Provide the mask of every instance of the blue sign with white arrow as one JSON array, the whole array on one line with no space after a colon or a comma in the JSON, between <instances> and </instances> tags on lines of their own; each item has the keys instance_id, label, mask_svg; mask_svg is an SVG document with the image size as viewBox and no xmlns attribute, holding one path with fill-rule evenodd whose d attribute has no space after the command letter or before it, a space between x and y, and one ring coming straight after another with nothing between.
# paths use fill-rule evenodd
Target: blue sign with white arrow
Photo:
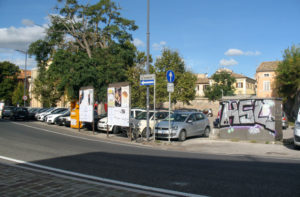
<instances>
[{"instance_id":1,"label":"blue sign with white arrow","mask_svg":"<svg viewBox=\"0 0 300 197\"><path fill-rule=\"evenodd\" d=\"M154 83L154 80L140 80L140 85L154 85L155 81Z\"/></svg>"},{"instance_id":2,"label":"blue sign with white arrow","mask_svg":"<svg viewBox=\"0 0 300 197\"><path fill-rule=\"evenodd\" d=\"M175 75L173 71L171 70L167 71L167 72L166 76L169 83L173 83L175 79Z\"/></svg>"}]
</instances>

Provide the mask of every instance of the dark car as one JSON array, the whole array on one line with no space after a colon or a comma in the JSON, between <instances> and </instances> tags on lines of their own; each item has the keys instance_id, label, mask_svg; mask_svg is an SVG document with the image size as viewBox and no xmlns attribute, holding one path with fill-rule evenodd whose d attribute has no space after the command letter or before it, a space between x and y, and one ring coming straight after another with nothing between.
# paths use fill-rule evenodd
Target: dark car
<instances>
[{"instance_id":1,"label":"dark car","mask_svg":"<svg viewBox=\"0 0 300 197\"><path fill-rule=\"evenodd\" d=\"M6 118L10 118L12 111L15 107L13 106L4 106L2 112L2 119Z\"/></svg>"},{"instance_id":2,"label":"dark car","mask_svg":"<svg viewBox=\"0 0 300 197\"><path fill-rule=\"evenodd\" d=\"M63 126L65 123L65 119L64 121L65 118L70 116L70 112L67 113L59 116L54 120L54 124L61 126Z\"/></svg>"},{"instance_id":3,"label":"dark car","mask_svg":"<svg viewBox=\"0 0 300 197\"><path fill-rule=\"evenodd\" d=\"M29 112L28 119L34 120L35 118L36 113L40 113L38 112L43 108L29 108L28 111Z\"/></svg>"},{"instance_id":4,"label":"dark car","mask_svg":"<svg viewBox=\"0 0 300 197\"><path fill-rule=\"evenodd\" d=\"M98 121L103 118L107 116L107 114L102 114L98 115L97 111L94 111L94 129L97 130L98 130L97 127ZM87 128L89 130L93 130L93 127L92 122L85 122L84 124L86 129Z\"/></svg>"},{"instance_id":5,"label":"dark car","mask_svg":"<svg viewBox=\"0 0 300 197\"><path fill-rule=\"evenodd\" d=\"M28 108L22 107L17 107L13 108L13 109L10 115L10 119L13 120L19 119L26 120L29 118L29 113L27 109Z\"/></svg>"}]
</instances>

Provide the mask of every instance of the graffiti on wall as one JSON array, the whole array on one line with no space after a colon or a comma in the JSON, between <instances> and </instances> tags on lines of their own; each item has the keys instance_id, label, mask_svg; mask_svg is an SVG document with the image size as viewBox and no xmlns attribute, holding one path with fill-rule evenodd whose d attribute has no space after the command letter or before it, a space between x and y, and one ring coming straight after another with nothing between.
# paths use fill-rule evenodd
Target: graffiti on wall
<instances>
[{"instance_id":1,"label":"graffiti on wall","mask_svg":"<svg viewBox=\"0 0 300 197\"><path fill-rule=\"evenodd\" d=\"M239 127L247 126L248 130L250 134L255 134L259 133L261 128L265 128L275 135L275 104L274 100L262 99L249 99L245 100L234 100L222 101L220 104L220 127L230 127L228 133L234 132L234 128L231 126L241 126Z\"/></svg>"}]
</instances>

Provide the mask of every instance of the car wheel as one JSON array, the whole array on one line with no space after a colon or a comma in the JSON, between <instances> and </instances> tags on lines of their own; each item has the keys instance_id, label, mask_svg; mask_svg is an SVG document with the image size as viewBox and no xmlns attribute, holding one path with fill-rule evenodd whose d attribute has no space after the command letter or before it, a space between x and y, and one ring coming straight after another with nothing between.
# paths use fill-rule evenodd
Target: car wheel
<instances>
[{"instance_id":1,"label":"car wheel","mask_svg":"<svg viewBox=\"0 0 300 197\"><path fill-rule=\"evenodd\" d=\"M113 129L113 134L118 134L119 132L119 127L118 126L114 126Z\"/></svg>"},{"instance_id":2,"label":"car wheel","mask_svg":"<svg viewBox=\"0 0 300 197\"><path fill-rule=\"evenodd\" d=\"M185 141L186 139L186 131L182 130L183 131L180 131L178 139L180 141Z\"/></svg>"},{"instance_id":3,"label":"car wheel","mask_svg":"<svg viewBox=\"0 0 300 197\"><path fill-rule=\"evenodd\" d=\"M209 137L210 131L209 127L206 127L204 133L204 137Z\"/></svg>"},{"instance_id":4,"label":"car wheel","mask_svg":"<svg viewBox=\"0 0 300 197\"><path fill-rule=\"evenodd\" d=\"M294 149L299 150L300 150L300 146L299 146L295 144L294 145Z\"/></svg>"}]
</instances>

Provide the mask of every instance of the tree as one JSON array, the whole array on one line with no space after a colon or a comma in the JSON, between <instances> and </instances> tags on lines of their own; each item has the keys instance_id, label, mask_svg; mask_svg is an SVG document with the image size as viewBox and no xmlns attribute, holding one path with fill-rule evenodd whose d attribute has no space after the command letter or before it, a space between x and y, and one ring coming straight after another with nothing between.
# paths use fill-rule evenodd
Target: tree
<instances>
[{"instance_id":1,"label":"tree","mask_svg":"<svg viewBox=\"0 0 300 197\"><path fill-rule=\"evenodd\" d=\"M12 97L12 104L15 106L19 104L21 106L22 106L24 102L23 98L24 90L24 84L23 82L19 82L16 88L14 89ZM27 107L30 102L30 98L28 98L25 102L25 103ZM26 95L28 95L28 90L26 90Z\"/></svg>"},{"instance_id":2,"label":"tree","mask_svg":"<svg viewBox=\"0 0 300 197\"><path fill-rule=\"evenodd\" d=\"M174 89L174 93L172 93L171 102L175 103L179 101L189 104L189 102L195 98L195 88L196 76L191 72L187 70L184 62L177 51L173 51L169 49L165 48L162 52L162 56L156 60L155 64L156 84L157 82L156 91L156 99L158 103L168 101L167 83L166 74L168 70L173 70L175 74Z\"/></svg>"},{"instance_id":3,"label":"tree","mask_svg":"<svg viewBox=\"0 0 300 197\"><path fill-rule=\"evenodd\" d=\"M20 71L19 72L19 67L14 64L7 61L3 61L5 62L0 62L0 100L2 100L7 104L12 104L12 100L13 92L15 88L17 85L17 76Z\"/></svg>"},{"instance_id":4,"label":"tree","mask_svg":"<svg viewBox=\"0 0 300 197\"><path fill-rule=\"evenodd\" d=\"M45 40L41 40L34 43L30 46L30 54L35 55L38 62L39 72L39 76L35 83L35 91L42 102L48 105L54 105L59 98L66 93L69 100L78 99L78 93L81 86L91 85L95 87L96 100L106 100L107 85L110 83L128 80L127 71L134 64L133 60L135 57L136 49L130 41L132 40L130 31L137 28L133 21L121 17L119 12L120 8L113 2L109 0L101 0L97 3L93 5L86 4L86 5L79 4L76 0L57 1L64 5L58 9L60 15L54 15L50 16L52 22L48 30Z\"/></svg>"},{"instance_id":5,"label":"tree","mask_svg":"<svg viewBox=\"0 0 300 197\"><path fill-rule=\"evenodd\" d=\"M283 102L287 112L290 118L294 119L298 111L300 103L299 95L300 98L300 47L293 45L292 47L288 48L284 51L283 57L283 61L280 62L277 68L276 72L275 85L276 91L279 96L283 98Z\"/></svg>"},{"instance_id":6,"label":"tree","mask_svg":"<svg viewBox=\"0 0 300 197\"><path fill-rule=\"evenodd\" d=\"M61 41L62 40L59 32L72 37L75 42L72 41L65 43L75 49L81 49L85 50L89 58L91 58L93 49L98 48L107 48L111 42L115 42L115 40L121 43L132 39L131 34L128 33L128 30L136 30L137 28L133 20L129 20L121 17L119 12L120 8L113 2L109 0L101 0L97 3L93 5L87 5L79 4L77 0L59 0L59 2L64 2L63 7L58 8L60 15L52 15L50 16L52 24L48 31L49 35L53 35Z\"/></svg>"},{"instance_id":7,"label":"tree","mask_svg":"<svg viewBox=\"0 0 300 197\"><path fill-rule=\"evenodd\" d=\"M232 96L234 95L234 91L235 89L233 85L235 82L236 81L234 77L231 76L231 74L225 71L220 71L222 72L218 72L212 75L212 78L214 82L212 85L213 86L208 86L208 88L204 91L205 95L210 101L214 101L219 99L223 96Z\"/></svg>"}]
</instances>

